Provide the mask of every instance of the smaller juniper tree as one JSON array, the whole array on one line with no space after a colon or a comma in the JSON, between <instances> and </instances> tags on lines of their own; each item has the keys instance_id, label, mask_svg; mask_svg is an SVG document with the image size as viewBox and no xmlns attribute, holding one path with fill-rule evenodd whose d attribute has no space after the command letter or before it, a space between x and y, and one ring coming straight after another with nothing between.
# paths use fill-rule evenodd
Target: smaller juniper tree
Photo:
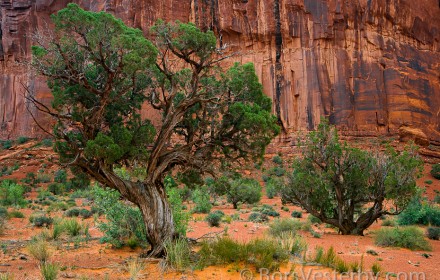
<instances>
[{"instance_id":1,"label":"smaller juniper tree","mask_svg":"<svg viewBox=\"0 0 440 280\"><path fill-rule=\"evenodd\" d=\"M303 144L303 157L294 162L294 170L288 179L288 183L282 190L283 201L296 203L307 211L321 220L338 228L342 234L363 235L364 230L383 215L396 215L402 212L417 192L416 180L423 165L412 145L399 153L390 148L384 153L365 151L340 143L336 128L329 125L327 121L323 121L316 131L310 133Z\"/></svg>"}]
</instances>

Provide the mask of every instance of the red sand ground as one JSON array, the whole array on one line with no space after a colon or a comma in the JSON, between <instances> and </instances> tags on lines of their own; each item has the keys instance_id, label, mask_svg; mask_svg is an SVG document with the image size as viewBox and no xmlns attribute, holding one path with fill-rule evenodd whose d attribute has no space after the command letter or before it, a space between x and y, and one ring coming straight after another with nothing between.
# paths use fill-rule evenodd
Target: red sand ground
<instances>
[{"instance_id":1,"label":"red sand ground","mask_svg":"<svg viewBox=\"0 0 440 280\"><path fill-rule=\"evenodd\" d=\"M426 279L432 280L440 279L440 241L430 241L433 248L429 258L423 257L421 252L395 248L383 248L375 246L373 239L374 231L380 228L381 220L367 231L365 236L340 236L333 230L321 225L315 226L315 230L322 234L322 238L313 238L309 232L301 232L308 245L308 255L312 255L317 245L327 249L333 246L338 255L347 261L359 261L363 255L364 269L370 270L372 264L378 262L385 272L403 273L422 272L426 274ZM84 276L90 279L130 279L125 269L127 261L138 256L141 250L119 249L112 249L108 245L99 243L98 239L102 236L92 218L84 221L90 224L91 240L87 243L81 243L78 249L73 244L59 243L57 248L53 248L52 261L59 263L62 268L59 279L80 279ZM10 272L14 274L16 279L41 279L37 263L28 253L25 247L27 241L43 230L33 227L29 222L29 217L33 211L29 209L21 209L25 215L24 219L15 218L8 220L5 232L0 237L0 272ZM144 260L146 265L139 279L213 279L217 280L236 279L248 279L240 275L240 270L247 268L234 265L223 267L208 267L201 271L177 272L161 271L161 260L153 259ZM204 215L194 215L189 227L188 237L197 238L213 232L220 232L226 229L229 236L237 240L244 242L254 238L263 236L268 227L267 225L243 221L235 221L228 224L224 223L218 228L211 228L203 219ZM435 196L435 190L440 190L440 181L433 178L429 173L431 164L426 164L423 177L418 180L419 186L426 186L426 195L431 199ZM41 167L42 161L32 158L9 177L18 178L23 178L27 172L34 171ZM297 206L288 206L289 212L282 211L280 198L269 199L265 197L260 203L272 205L284 217L290 217L291 210L300 210ZM213 210L222 210L228 215L236 213L230 204L215 206ZM331 270L318 267L306 267L306 275L310 269L315 271L333 273ZM245 221L249 215L251 207L244 207L240 216ZM291 269L292 263L281 267L281 272L287 272ZM378 257L367 254L368 249L378 252ZM294 279L287 277L281 277L275 278L255 278L258 279ZM300 273L301 265L295 265L296 271ZM249 268L255 277L259 275L253 269ZM55 170L55 166L49 166L47 170ZM431 185L424 182L428 180L433 180ZM30 197L34 199L36 195L34 191ZM304 214L302 220L306 220L307 214ZM255 176L261 179L261 173ZM411 279L402 277L399 279Z\"/></svg>"}]
</instances>

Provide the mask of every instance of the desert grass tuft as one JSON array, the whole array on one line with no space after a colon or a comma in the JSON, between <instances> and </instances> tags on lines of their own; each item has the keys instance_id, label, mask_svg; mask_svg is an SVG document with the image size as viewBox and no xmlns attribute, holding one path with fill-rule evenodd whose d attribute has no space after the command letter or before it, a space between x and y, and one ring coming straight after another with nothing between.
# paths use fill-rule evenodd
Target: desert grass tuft
<instances>
[{"instance_id":1,"label":"desert grass tuft","mask_svg":"<svg viewBox=\"0 0 440 280\"><path fill-rule=\"evenodd\" d=\"M54 263L43 263L41 264L40 265L40 272L44 280L53 280L57 279L59 271L59 265Z\"/></svg>"},{"instance_id":2,"label":"desert grass tuft","mask_svg":"<svg viewBox=\"0 0 440 280\"><path fill-rule=\"evenodd\" d=\"M27 249L31 256L41 263L46 263L50 257L51 255L49 244L46 240L38 239L35 241L30 242L28 246L27 245Z\"/></svg>"}]
</instances>

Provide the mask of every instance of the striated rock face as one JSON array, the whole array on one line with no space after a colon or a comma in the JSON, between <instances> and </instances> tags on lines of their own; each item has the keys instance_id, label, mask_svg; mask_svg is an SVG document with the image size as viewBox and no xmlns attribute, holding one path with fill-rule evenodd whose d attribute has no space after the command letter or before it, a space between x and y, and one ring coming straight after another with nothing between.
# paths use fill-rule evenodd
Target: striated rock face
<instances>
[{"instance_id":1,"label":"striated rock face","mask_svg":"<svg viewBox=\"0 0 440 280\"><path fill-rule=\"evenodd\" d=\"M242 56L234 58L243 62L253 61L266 93L274 99L274 109L287 132L316 128L321 116L326 116L348 134L361 135L396 134L401 126L421 129L431 141L440 141L440 4L438 0L359 0L355 1L339 0L96 0L84 1L73 1L90 10L103 10L113 13L129 25L143 29L148 37L148 28L156 19L188 21L194 22L201 27L215 30L219 37L220 44L227 44L231 52L240 51ZM40 133L27 110L23 95L23 83L43 101L49 102L50 94L43 81L29 75L27 69L21 63L29 60L31 42L28 36L36 28L45 28L50 14L62 8L70 1L62 0L0 0L0 16L1 20L0 37L0 137L24 135L36 136ZM42 123L48 122L39 113L33 112Z\"/></svg>"}]
</instances>

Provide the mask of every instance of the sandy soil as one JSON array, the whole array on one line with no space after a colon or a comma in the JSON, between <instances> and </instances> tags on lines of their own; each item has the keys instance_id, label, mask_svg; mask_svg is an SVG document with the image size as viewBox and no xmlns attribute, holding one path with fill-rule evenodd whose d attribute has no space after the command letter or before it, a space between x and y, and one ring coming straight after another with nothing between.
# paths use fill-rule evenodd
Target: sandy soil
<instances>
[{"instance_id":1,"label":"sandy soil","mask_svg":"<svg viewBox=\"0 0 440 280\"><path fill-rule=\"evenodd\" d=\"M314 230L322 234L321 238L315 238L308 232L300 232L307 242L309 256L313 255L316 247L321 246L327 249L333 246L338 255L346 261L359 261L363 258L365 269L370 270L373 263L379 263L384 272L401 273L408 273L423 272L429 280L440 279L440 241L430 241L433 249L428 258L422 256L424 252L393 248L383 248L375 246L373 241L374 231L381 227L382 222L378 221L367 231L365 236L339 236L336 231L323 225L314 225ZM99 239L103 235L96 227L92 217L84 221L90 225L90 231L91 239L87 242L82 242L76 247L74 243L62 242L54 244L52 260L61 266L60 279L80 279L84 277L91 279L129 279L129 275L126 269L127 262L131 259L136 258L142 253L140 249L134 250L128 248L112 249L108 244L99 244ZM7 221L6 229L0 237L0 273L7 272L13 273L16 279L41 279L37 262L30 256L25 247L29 240L44 229L33 227L29 222L29 218L34 210L26 209L19 210L24 213L25 218L13 218ZM144 259L145 267L142 271L140 279L248 279L246 273L251 273L258 279L294 279L287 277L259 278L253 268L235 265L210 267L200 270L181 272L174 272L163 269L162 260L154 259ZM234 221L229 224L223 222L219 228L211 228L204 220L204 215L199 214L193 215L189 226L188 237L196 239L214 233L226 232L234 239L245 242L255 238L265 236L268 225L250 222L246 220L251 211L251 207L243 207L240 211L240 221ZM21 179L29 172L36 172L43 164L47 164L46 170L52 172L58 168L37 155L47 151L46 150L23 153L11 159L2 160L1 164L12 165L17 160L23 164L10 176L2 177ZM425 195L432 199L435 195L435 190L440 191L440 180L434 179L429 173L431 164L426 164L423 177L418 180L418 185L426 188ZM264 197L260 204L270 204L280 213L281 217L289 218L292 210L301 210L297 207L288 204L289 211L283 211L280 198L269 199ZM228 215L238 213L231 205L222 203L218 206L214 206L213 210L221 210ZM291 270L293 265L298 274L303 270L300 264L290 263L281 267L281 272L286 273ZM304 268L305 274L312 270L314 274L325 273L334 273L330 270L320 267L309 267ZM29 194L28 199L36 199L36 191ZM377 252L376 257L366 252L370 250ZM301 220L307 220L307 214L303 213ZM261 178L261 174L255 174L255 177ZM81 206L81 200L77 200L77 204ZM54 213L55 216L62 213Z\"/></svg>"}]
</instances>

